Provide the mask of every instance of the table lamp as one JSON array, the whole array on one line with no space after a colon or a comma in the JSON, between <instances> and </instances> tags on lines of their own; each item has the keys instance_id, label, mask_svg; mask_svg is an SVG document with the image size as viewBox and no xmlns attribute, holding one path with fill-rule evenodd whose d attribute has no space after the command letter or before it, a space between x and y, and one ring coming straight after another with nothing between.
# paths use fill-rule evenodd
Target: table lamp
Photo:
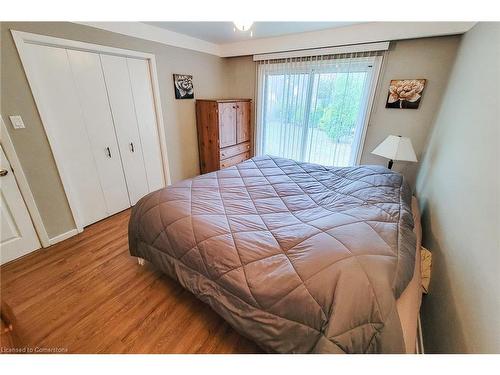
<instances>
[{"instance_id":1,"label":"table lamp","mask_svg":"<svg viewBox=\"0 0 500 375\"><path fill-rule=\"evenodd\" d=\"M416 162L418 161L415 154L411 141L408 137L397 136L393 135L390 135L372 151L372 155L373 154L387 158L389 160L387 168L390 169L392 168L394 160L403 161L407 161Z\"/></svg>"}]
</instances>

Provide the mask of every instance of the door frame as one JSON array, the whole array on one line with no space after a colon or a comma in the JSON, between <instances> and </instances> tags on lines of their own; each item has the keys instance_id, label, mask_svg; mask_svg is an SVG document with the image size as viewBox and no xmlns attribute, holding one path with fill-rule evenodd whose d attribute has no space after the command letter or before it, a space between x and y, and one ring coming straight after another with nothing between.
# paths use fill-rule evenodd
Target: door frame
<instances>
[{"instance_id":1,"label":"door frame","mask_svg":"<svg viewBox=\"0 0 500 375\"><path fill-rule=\"evenodd\" d=\"M14 148L14 146L9 134L5 122L0 114L0 127L1 132L0 141L5 154L10 164L20 192L31 219L31 221L42 247L47 247L51 245L50 239L44 225L40 214L31 190Z\"/></svg>"},{"instance_id":2,"label":"door frame","mask_svg":"<svg viewBox=\"0 0 500 375\"><path fill-rule=\"evenodd\" d=\"M83 225L78 215L77 206L72 196L68 177L65 173L58 160L62 160L63 155L58 155L58 147L53 147L59 143L44 124L47 122L46 110L41 103L41 95L35 83L34 74L30 65L25 48L25 44L33 44L98 53L113 55L124 57L141 59L147 61L150 69L151 82L157 127L160 146L163 171L164 186L171 184L171 180L167 152L166 136L161 103L158 77L156 59L154 54L96 44L19 31L11 30L12 35L22 63L30 87L48 139L63 186L78 232L83 232Z\"/></svg>"}]
</instances>

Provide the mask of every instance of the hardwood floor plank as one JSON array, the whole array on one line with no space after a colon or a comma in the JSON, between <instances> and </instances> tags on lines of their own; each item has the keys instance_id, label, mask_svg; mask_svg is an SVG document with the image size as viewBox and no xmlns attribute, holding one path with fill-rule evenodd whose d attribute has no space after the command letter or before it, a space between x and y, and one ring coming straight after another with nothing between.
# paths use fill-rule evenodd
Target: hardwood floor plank
<instances>
[{"instance_id":1,"label":"hardwood floor plank","mask_svg":"<svg viewBox=\"0 0 500 375\"><path fill-rule=\"evenodd\" d=\"M71 353L262 353L257 345L241 336L209 307L151 265L138 266L136 259L129 255L127 234L130 211L127 210L88 227L81 233L46 249L42 249L0 267L0 298L9 304L16 319L16 335L19 339L17 345L66 348Z\"/></svg>"},{"instance_id":2,"label":"hardwood floor plank","mask_svg":"<svg viewBox=\"0 0 500 375\"><path fill-rule=\"evenodd\" d=\"M100 337L102 342L109 340L110 336L109 327L123 327L127 315L123 313L126 300L126 298L133 300L137 298L136 293L141 293L145 290L144 285L149 286L147 284L158 280L153 274L149 273L136 274L130 288L135 290L133 294L127 289L123 288L121 292L113 297L108 299L95 308L96 309L86 316L82 317L75 325L71 327L62 334L50 339L58 339L65 343L76 351L84 351L86 347L90 346L89 341L96 337ZM99 348L97 345L92 348L97 352Z\"/></svg>"}]
</instances>

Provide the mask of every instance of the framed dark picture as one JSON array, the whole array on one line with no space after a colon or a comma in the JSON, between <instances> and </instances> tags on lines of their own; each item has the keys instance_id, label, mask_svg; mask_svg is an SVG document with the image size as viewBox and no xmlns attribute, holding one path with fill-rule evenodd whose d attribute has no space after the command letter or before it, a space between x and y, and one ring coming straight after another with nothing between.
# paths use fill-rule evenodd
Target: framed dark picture
<instances>
[{"instance_id":1,"label":"framed dark picture","mask_svg":"<svg viewBox=\"0 0 500 375\"><path fill-rule=\"evenodd\" d=\"M173 74L175 93L176 99L193 99L194 97L193 76L191 75L177 74Z\"/></svg>"},{"instance_id":2,"label":"framed dark picture","mask_svg":"<svg viewBox=\"0 0 500 375\"><path fill-rule=\"evenodd\" d=\"M427 80L423 79L406 79L404 80L391 80L386 104L386 108L409 109L418 109L425 86Z\"/></svg>"}]
</instances>

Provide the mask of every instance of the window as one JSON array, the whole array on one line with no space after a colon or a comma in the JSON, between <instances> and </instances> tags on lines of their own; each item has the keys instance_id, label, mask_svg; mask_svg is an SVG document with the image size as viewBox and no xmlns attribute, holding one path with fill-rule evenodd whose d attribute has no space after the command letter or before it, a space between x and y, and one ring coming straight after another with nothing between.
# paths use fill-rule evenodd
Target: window
<instances>
[{"instance_id":1,"label":"window","mask_svg":"<svg viewBox=\"0 0 500 375\"><path fill-rule=\"evenodd\" d=\"M266 154L290 158L295 160L337 166L350 166L358 163L366 126L368 110L372 97L381 56L336 55L282 60L270 60L260 63L258 69L259 95L257 113L257 153L261 155Z\"/></svg>"}]
</instances>

